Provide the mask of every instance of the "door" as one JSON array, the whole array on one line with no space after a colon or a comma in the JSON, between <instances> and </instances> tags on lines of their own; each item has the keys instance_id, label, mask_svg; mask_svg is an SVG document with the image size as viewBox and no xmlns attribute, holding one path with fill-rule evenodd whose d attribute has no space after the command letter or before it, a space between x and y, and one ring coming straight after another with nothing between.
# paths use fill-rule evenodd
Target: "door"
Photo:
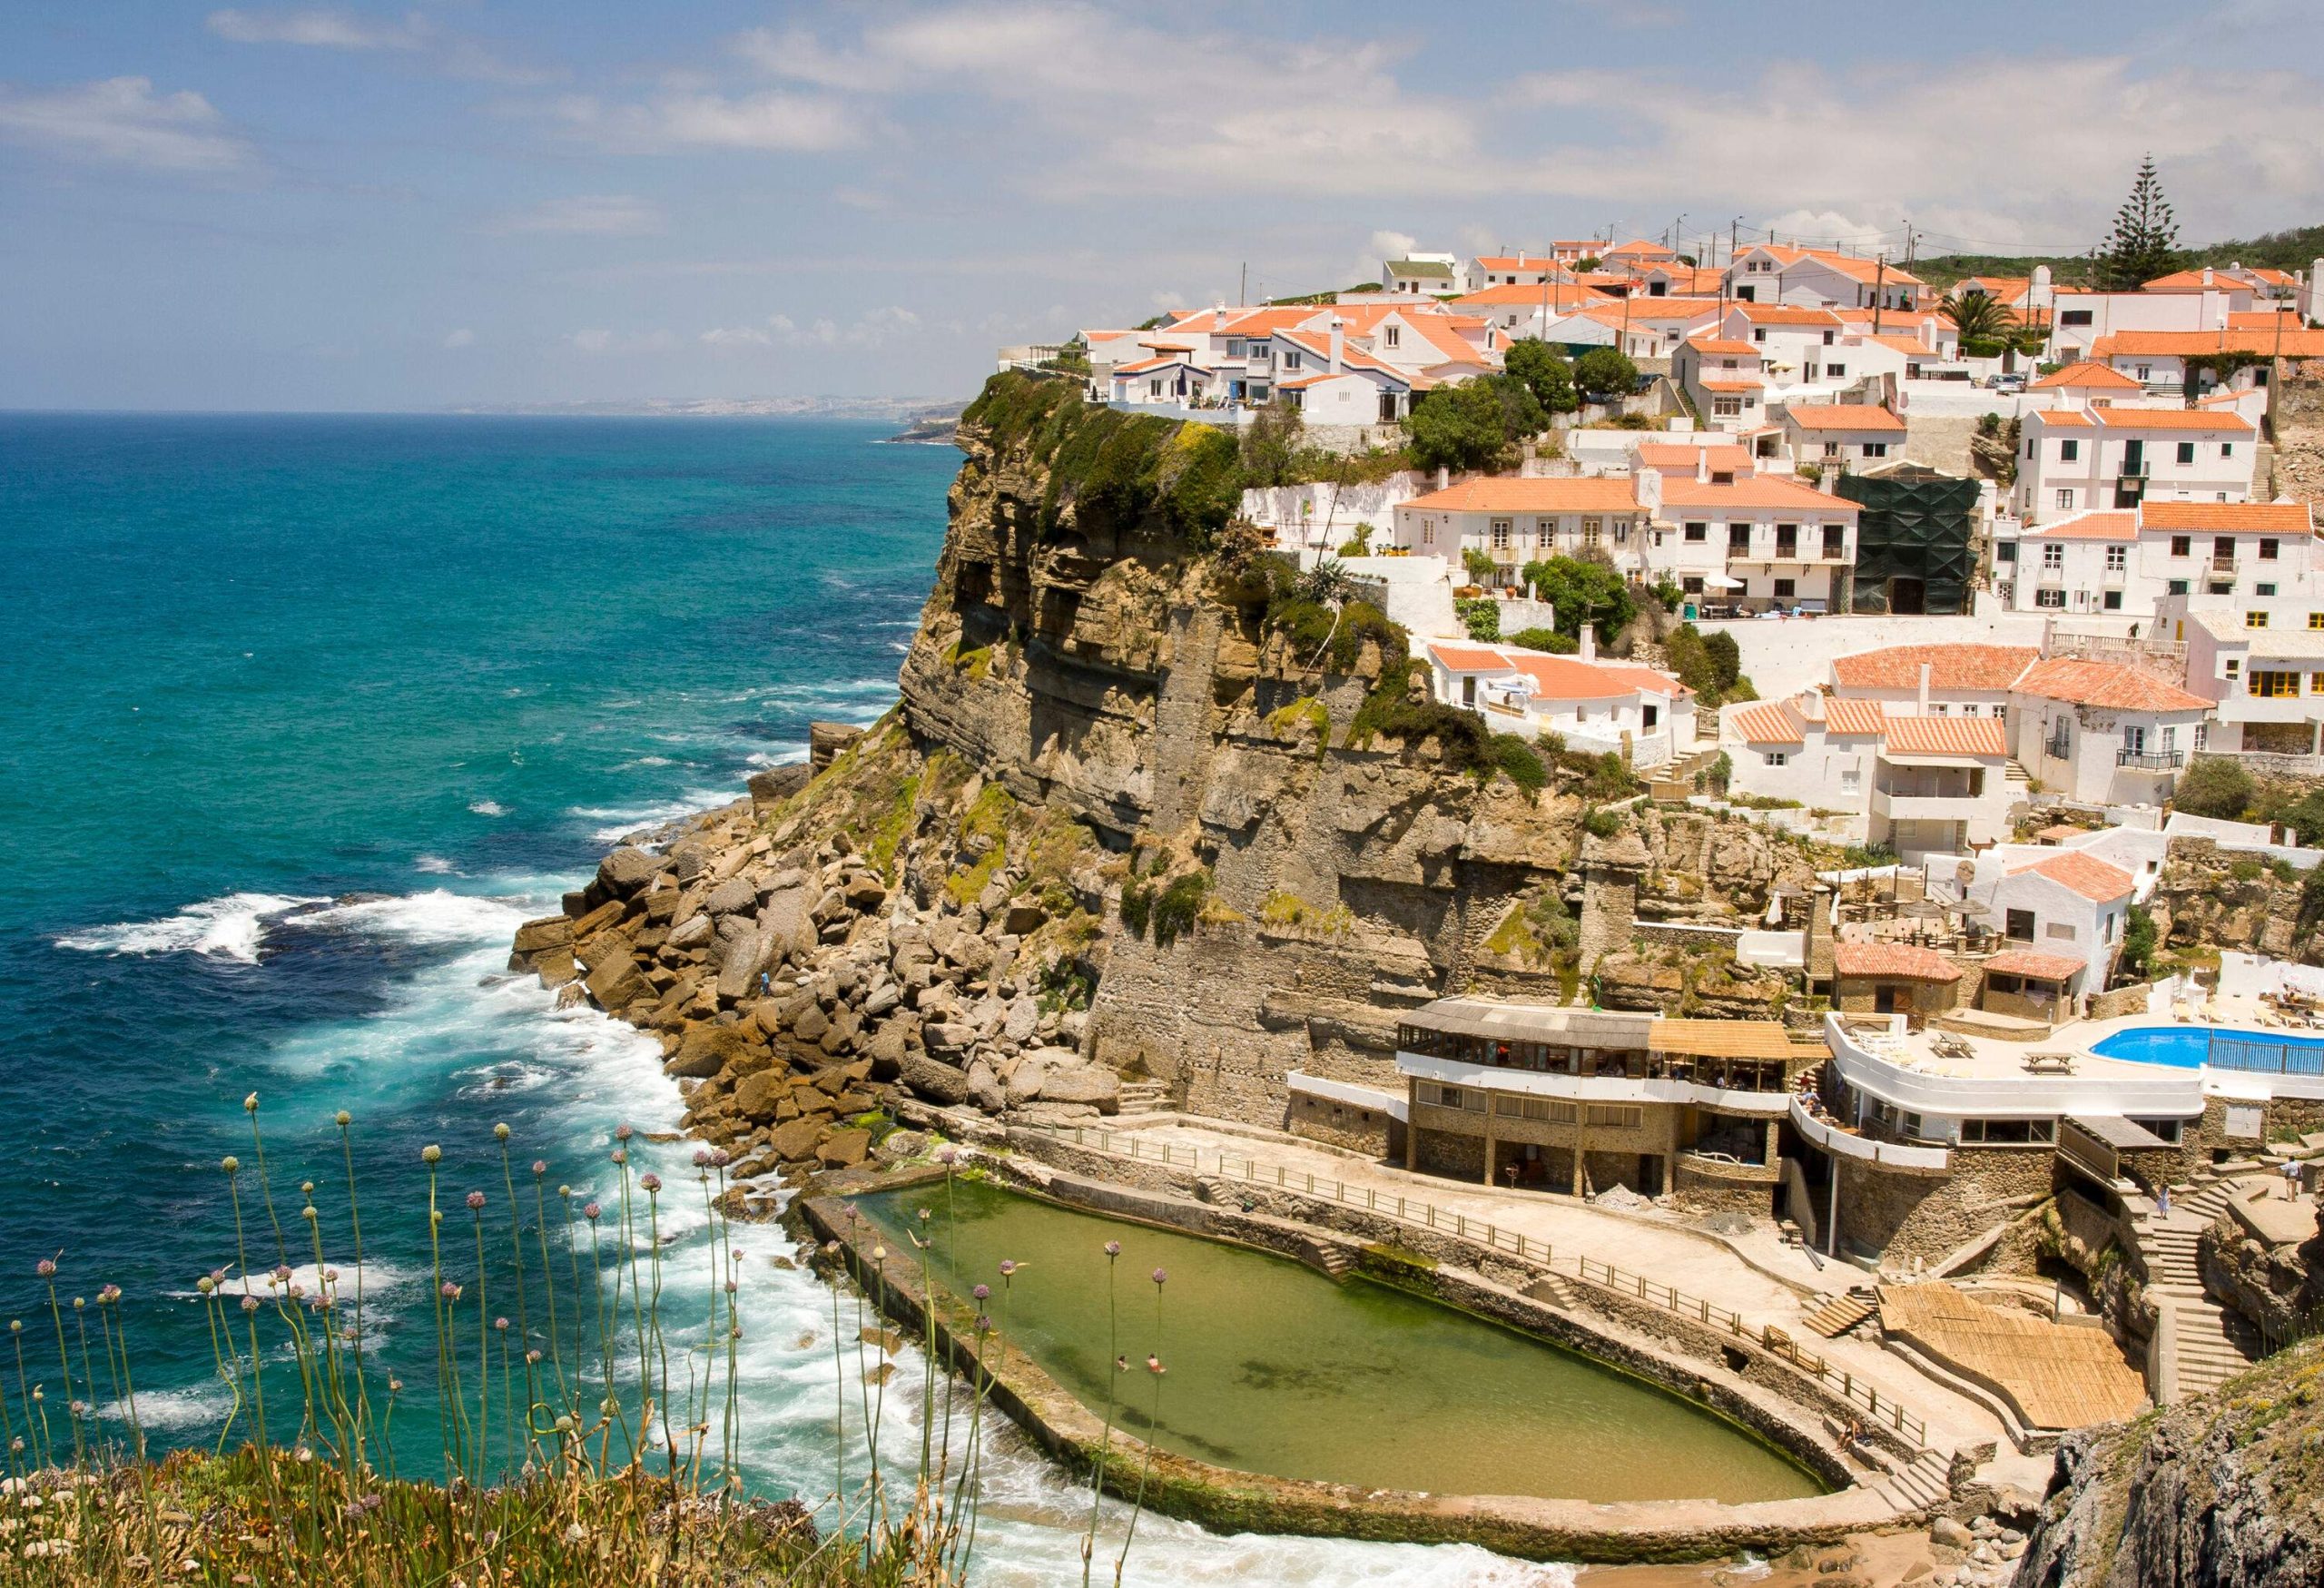
<instances>
[{"instance_id":1,"label":"door","mask_svg":"<svg viewBox=\"0 0 2324 1588\"><path fill-rule=\"evenodd\" d=\"M1874 996L1875 1012L1882 1014L1892 1014L1897 1011L1897 989L1889 983L1876 986Z\"/></svg>"}]
</instances>

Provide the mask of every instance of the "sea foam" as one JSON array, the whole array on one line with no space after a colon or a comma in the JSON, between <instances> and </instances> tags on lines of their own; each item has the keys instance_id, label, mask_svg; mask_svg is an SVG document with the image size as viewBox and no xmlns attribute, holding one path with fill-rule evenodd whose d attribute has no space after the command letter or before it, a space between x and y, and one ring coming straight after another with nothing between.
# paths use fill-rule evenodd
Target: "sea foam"
<instances>
[{"instance_id":1,"label":"sea foam","mask_svg":"<svg viewBox=\"0 0 2324 1588\"><path fill-rule=\"evenodd\" d=\"M150 921L112 924L59 936L54 942L61 948L109 954L152 955L182 952L255 964L271 923L302 907L329 902L316 898L241 892L190 905L173 915Z\"/></svg>"}]
</instances>

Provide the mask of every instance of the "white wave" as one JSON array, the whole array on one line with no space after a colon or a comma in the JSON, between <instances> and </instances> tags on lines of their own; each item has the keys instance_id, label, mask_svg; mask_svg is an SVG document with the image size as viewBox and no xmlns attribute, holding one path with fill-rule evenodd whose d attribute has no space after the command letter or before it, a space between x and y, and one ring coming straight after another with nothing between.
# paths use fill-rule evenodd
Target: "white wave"
<instances>
[{"instance_id":1,"label":"white wave","mask_svg":"<svg viewBox=\"0 0 2324 1588\"><path fill-rule=\"evenodd\" d=\"M286 926L305 929L330 927L368 932L419 943L504 942L529 914L526 901L433 889L418 893L373 899L308 912L287 922Z\"/></svg>"},{"instance_id":2,"label":"white wave","mask_svg":"<svg viewBox=\"0 0 2324 1588\"><path fill-rule=\"evenodd\" d=\"M498 817L507 814L507 808L496 800L486 798L470 803L467 808L474 814L488 817Z\"/></svg>"},{"instance_id":3,"label":"white wave","mask_svg":"<svg viewBox=\"0 0 2324 1588\"><path fill-rule=\"evenodd\" d=\"M644 768L658 768L674 764L673 759L665 756L650 755L619 764L613 769L616 771L627 771Z\"/></svg>"},{"instance_id":4,"label":"white wave","mask_svg":"<svg viewBox=\"0 0 2324 1588\"><path fill-rule=\"evenodd\" d=\"M772 767L793 764L807 759L809 752L803 746L778 751L754 753L746 757L747 764L766 767Z\"/></svg>"},{"instance_id":5,"label":"white wave","mask_svg":"<svg viewBox=\"0 0 2324 1588\"><path fill-rule=\"evenodd\" d=\"M133 1398L136 1426L149 1435L199 1427L222 1422L232 1406L231 1391L222 1383L209 1381L201 1384L161 1391L137 1391ZM118 1400L102 1409L103 1416L127 1424L129 1408Z\"/></svg>"},{"instance_id":6,"label":"white wave","mask_svg":"<svg viewBox=\"0 0 2324 1588\"><path fill-rule=\"evenodd\" d=\"M300 907L328 902L320 899L251 893L240 893L192 904L174 915L153 921L113 924L56 938L61 948L101 953L146 955L185 952L255 964L271 922Z\"/></svg>"},{"instance_id":7,"label":"white wave","mask_svg":"<svg viewBox=\"0 0 2324 1588\"><path fill-rule=\"evenodd\" d=\"M447 874L454 873L456 869L452 862L440 856L424 853L415 859L414 869L425 874Z\"/></svg>"},{"instance_id":8,"label":"white wave","mask_svg":"<svg viewBox=\"0 0 2324 1588\"><path fill-rule=\"evenodd\" d=\"M675 821L703 811L730 804L744 795L743 789L725 791L694 789L675 799L635 806L571 806L567 814L592 823L591 836L595 842L615 843L633 833Z\"/></svg>"},{"instance_id":9,"label":"white wave","mask_svg":"<svg viewBox=\"0 0 2324 1588\"><path fill-rule=\"evenodd\" d=\"M359 1280L367 1303L373 1297L404 1290L419 1280L418 1272L372 1259L358 1266L355 1262L292 1265L289 1282L305 1295L314 1295L327 1281L342 1301L352 1306ZM271 1271L226 1276L216 1287L219 1293L234 1296L253 1295L263 1300L273 1300L280 1292ZM177 1300L200 1297L199 1288L191 1287L166 1293ZM322 1277L326 1272L337 1277L326 1281Z\"/></svg>"}]
</instances>

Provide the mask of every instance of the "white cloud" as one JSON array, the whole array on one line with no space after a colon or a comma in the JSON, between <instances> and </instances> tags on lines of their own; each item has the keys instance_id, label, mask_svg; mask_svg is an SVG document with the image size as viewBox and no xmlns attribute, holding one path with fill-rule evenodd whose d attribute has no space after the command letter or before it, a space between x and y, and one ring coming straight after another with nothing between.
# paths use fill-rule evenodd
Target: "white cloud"
<instances>
[{"instance_id":1,"label":"white cloud","mask_svg":"<svg viewBox=\"0 0 2324 1588\"><path fill-rule=\"evenodd\" d=\"M219 37L243 44L273 44L345 50L416 50L426 43L430 32L425 19L415 13L400 25L378 23L340 11L320 9L262 11L223 9L212 12L205 21L209 31Z\"/></svg>"},{"instance_id":2,"label":"white cloud","mask_svg":"<svg viewBox=\"0 0 2324 1588\"><path fill-rule=\"evenodd\" d=\"M923 328L919 313L901 306L875 307L845 324L828 317L818 317L802 323L784 313L771 314L761 323L717 328L703 332L697 340L704 346L720 349L782 346L863 350L883 346L921 334Z\"/></svg>"},{"instance_id":3,"label":"white cloud","mask_svg":"<svg viewBox=\"0 0 2324 1588\"><path fill-rule=\"evenodd\" d=\"M150 79L132 75L35 92L0 87L0 136L64 155L174 172L213 173L231 172L251 163L251 150L202 94L189 90L157 96Z\"/></svg>"},{"instance_id":4,"label":"white cloud","mask_svg":"<svg viewBox=\"0 0 2324 1588\"><path fill-rule=\"evenodd\" d=\"M655 234L665 230L665 219L660 205L650 200L630 194L578 195L546 201L527 210L504 215L488 228L502 234L551 234L629 236Z\"/></svg>"},{"instance_id":5,"label":"white cloud","mask_svg":"<svg viewBox=\"0 0 2324 1588\"><path fill-rule=\"evenodd\" d=\"M478 339L472 329L461 328L449 332L445 338L441 346L448 350L458 350L474 346Z\"/></svg>"},{"instance_id":6,"label":"white cloud","mask_svg":"<svg viewBox=\"0 0 2324 1588\"><path fill-rule=\"evenodd\" d=\"M643 103L607 106L587 96L568 96L553 107L556 114L576 131L618 151L636 153L665 153L702 148L773 152L830 152L862 142L869 118L832 97L773 91L743 95L729 95L710 92L668 92Z\"/></svg>"}]
</instances>

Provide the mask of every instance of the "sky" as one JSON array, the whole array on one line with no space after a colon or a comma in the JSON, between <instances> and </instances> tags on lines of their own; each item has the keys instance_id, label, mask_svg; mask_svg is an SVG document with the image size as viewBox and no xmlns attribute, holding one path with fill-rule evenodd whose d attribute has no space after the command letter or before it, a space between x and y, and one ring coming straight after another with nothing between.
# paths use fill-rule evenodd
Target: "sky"
<instances>
[{"instance_id":1,"label":"sky","mask_svg":"<svg viewBox=\"0 0 2324 1588\"><path fill-rule=\"evenodd\" d=\"M1307 291L1375 277L1384 252L1515 249L1568 236L1759 233L1904 251L1908 222L1920 250L2083 252L2102 236L2142 153L2153 153L2189 242L2324 222L2324 6L2288 2L1955 3L1934 13L1808 0L1542 0L1528 5L945 3L780 4L459 1L282 7L24 0L0 8L0 408L357 410L780 395L966 397L991 368L994 348L1236 296Z\"/></svg>"}]
</instances>

